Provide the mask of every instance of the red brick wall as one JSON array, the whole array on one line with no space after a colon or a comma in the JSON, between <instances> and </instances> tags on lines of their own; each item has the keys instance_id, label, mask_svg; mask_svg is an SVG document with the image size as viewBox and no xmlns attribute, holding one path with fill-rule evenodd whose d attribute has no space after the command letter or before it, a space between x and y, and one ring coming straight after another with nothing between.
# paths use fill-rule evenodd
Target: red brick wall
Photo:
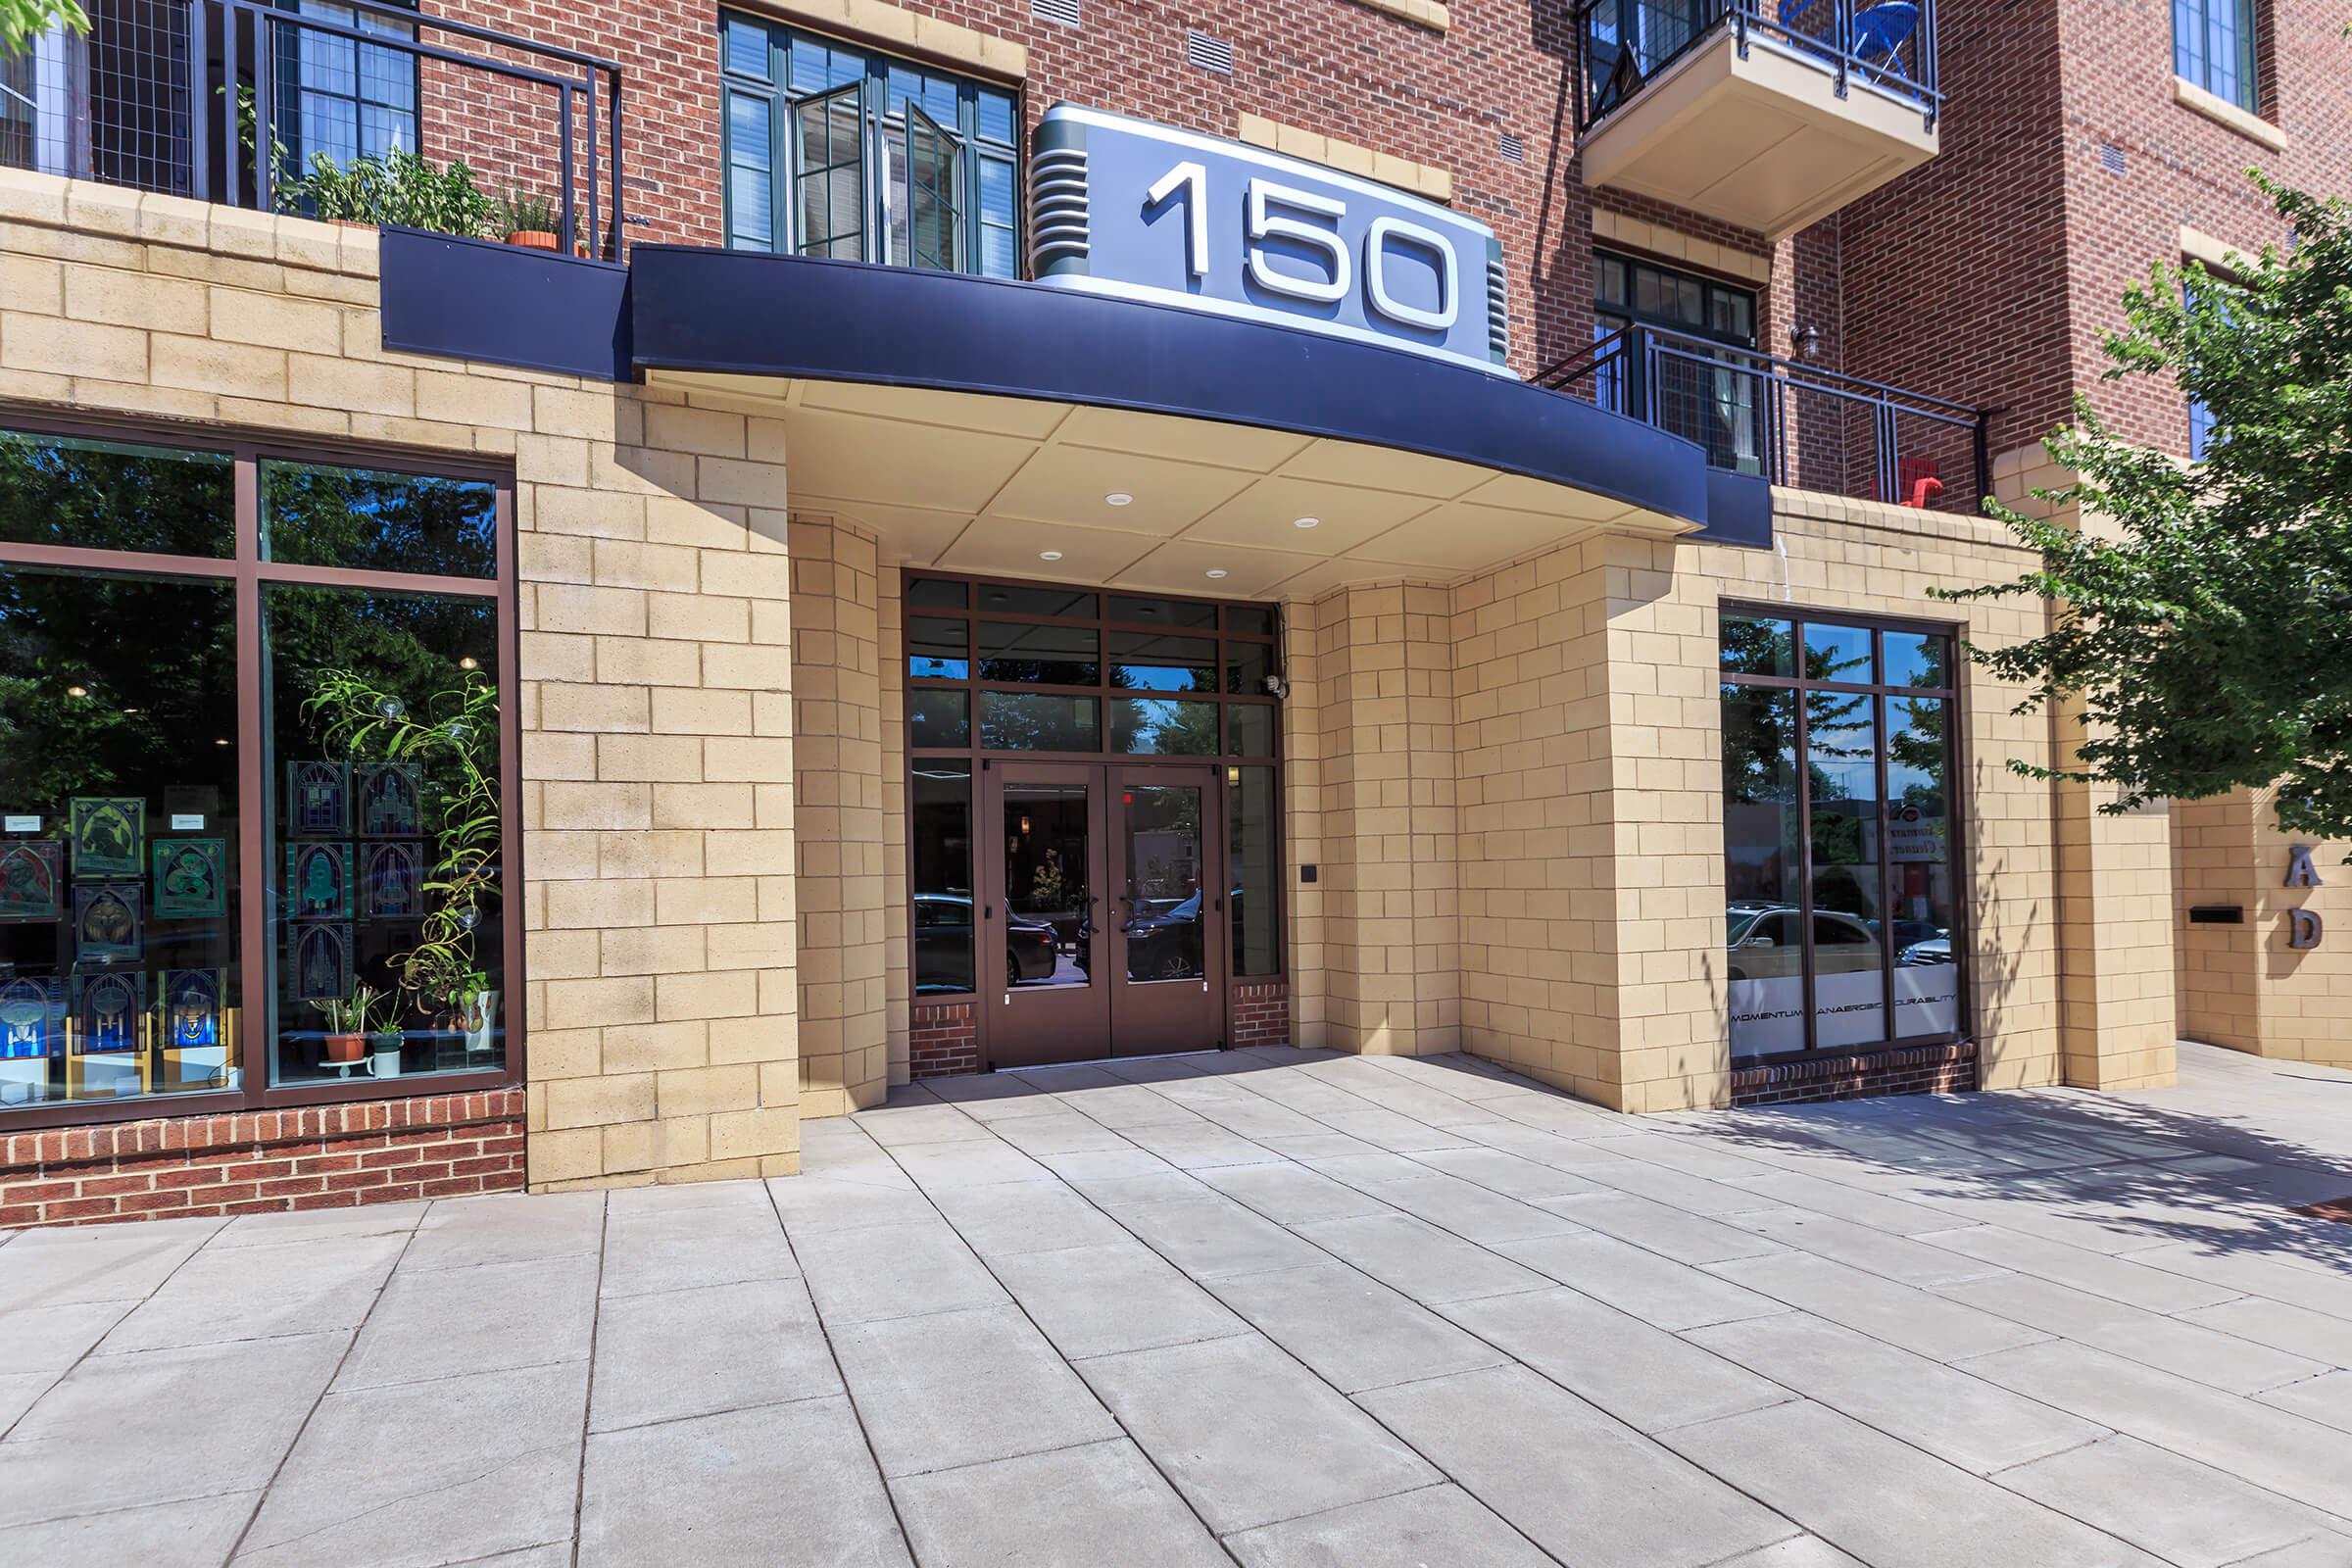
<instances>
[{"instance_id":1,"label":"red brick wall","mask_svg":"<svg viewBox=\"0 0 2352 1568\"><path fill-rule=\"evenodd\" d=\"M909 1075L914 1080L979 1071L980 1065L977 1039L976 1004L970 1001L945 1003L917 1002L911 1007L909 1041Z\"/></svg>"},{"instance_id":2,"label":"red brick wall","mask_svg":"<svg viewBox=\"0 0 2352 1568\"><path fill-rule=\"evenodd\" d=\"M362 1203L521 1190L524 1184L523 1092L510 1089L483 1093L120 1122L84 1127L17 1132L0 1138L0 1227L357 1206Z\"/></svg>"},{"instance_id":3,"label":"red brick wall","mask_svg":"<svg viewBox=\"0 0 2352 1568\"><path fill-rule=\"evenodd\" d=\"M1232 992L1232 1019L1230 1045L1236 1049L1253 1046L1282 1046L1292 1044L1288 988L1286 980L1237 982Z\"/></svg>"},{"instance_id":4,"label":"red brick wall","mask_svg":"<svg viewBox=\"0 0 2352 1568\"><path fill-rule=\"evenodd\" d=\"M1024 43L1032 53L1022 98L1030 122L1057 101L1087 104L1230 137L1246 110L1452 172L1455 208L1495 227L1511 268L1514 364L1528 370L1591 340L1591 197L1576 174L1570 141L1570 8L1557 0L1508 0L1455 6L1451 30L1444 34L1345 0L1290 0L1271 6L1217 0L1178 10L1148 0L1082 0L1083 26L1075 30L1033 20L1025 0L907 0L912 9ZM628 229L630 241L715 242L719 235L716 4L612 0L433 0L433 9L524 36L606 54L623 64L627 209L654 221ZM1232 43L1236 70L1226 77L1185 64L1188 26ZM1759 249L1757 237L1678 216L1679 226ZM1525 163L1506 163L1498 139L1507 130L1524 139ZM1617 203L1640 214L1647 204Z\"/></svg>"},{"instance_id":5,"label":"red brick wall","mask_svg":"<svg viewBox=\"0 0 2352 1568\"><path fill-rule=\"evenodd\" d=\"M2264 111L2291 139L2283 158L2174 102L2170 6L2163 0L1952 0L1941 9L1941 67L1948 97L1937 159L1842 212L1845 364L1851 372L2000 410L1990 435L1995 453L2037 439L2070 416L2078 391L2130 437L2183 452L2187 417L2177 392L2166 383L2103 382L2102 335L2122 325L2122 289L2157 260L2177 262L2183 224L2243 245L2283 237L2240 171L2253 164L2313 190L2352 192L2352 49L2338 34L2342 11L2317 0L2265 0L2263 55L2272 83ZM2100 167L2103 144L2123 153L2122 175Z\"/></svg>"},{"instance_id":6,"label":"red brick wall","mask_svg":"<svg viewBox=\"0 0 2352 1568\"><path fill-rule=\"evenodd\" d=\"M2072 328L2068 341L2075 379L2102 416L2132 439L2180 453L2187 448L2186 409L2174 387L2139 379L2102 384L2101 335L2122 325L2121 292L2154 261L2180 262L2179 231L2184 224L2243 247L2287 240L2282 225L2241 172L2251 165L2305 188L2337 195L2352 193L2352 48L2339 32L2346 19L2343 6L2317 0L2257 0L2262 58L2271 81L2262 112L2290 138L2282 156L2173 101L2171 13L2164 0L2060 0L2067 95L2062 147L2068 197ZM2118 177L2099 167L2102 143L2122 150L2126 172Z\"/></svg>"},{"instance_id":7,"label":"red brick wall","mask_svg":"<svg viewBox=\"0 0 2352 1568\"><path fill-rule=\"evenodd\" d=\"M1978 1048L1971 1042L1898 1050L1737 1068L1731 1073L1733 1102L1738 1106L1813 1102L1912 1094L1964 1093L1978 1088Z\"/></svg>"}]
</instances>

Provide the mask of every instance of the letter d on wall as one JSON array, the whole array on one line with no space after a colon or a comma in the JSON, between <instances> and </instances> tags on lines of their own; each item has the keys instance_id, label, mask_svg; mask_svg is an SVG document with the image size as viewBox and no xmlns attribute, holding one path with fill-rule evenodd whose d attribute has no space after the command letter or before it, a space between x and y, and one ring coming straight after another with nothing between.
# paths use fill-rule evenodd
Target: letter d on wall
<instances>
[{"instance_id":1,"label":"letter d on wall","mask_svg":"<svg viewBox=\"0 0 2352 1568\"><path fill-rule=\"evenodd\" d=\"M2318 912L2308 909L2289 910L2288 948L2295 951L2308 951L2319 948L2324 931L2324 923Z\"/></svg>"}]
</instances>

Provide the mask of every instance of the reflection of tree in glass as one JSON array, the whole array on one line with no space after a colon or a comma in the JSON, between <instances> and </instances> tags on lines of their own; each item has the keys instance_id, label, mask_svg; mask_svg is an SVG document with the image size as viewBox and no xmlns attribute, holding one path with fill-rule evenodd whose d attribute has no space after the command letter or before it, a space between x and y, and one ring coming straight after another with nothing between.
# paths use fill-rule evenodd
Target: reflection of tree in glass
<instances>
[{"instance_id":1,"label":"reflection of tree in glass","mask_svg":"<svg viewBox=\"0 0 2352 1568\"><path fill-rule=\"evenodd\" d=\"M234 513L232 465L226 457L164 455L128 447L0 432L0 535L14 542L218 557L228 554Z\"/></svg>"},{"instance_id":2,"label":"reflection of tree in glass","mask_svg":"<svg viewBox=\"0 0 2352 1568\"><path fill-rule=\"evenodd\" d=\"M217 787L222 801L233 800L234 749L213 743L233 736L235 639L227 586L184 581L146 581L11 570L0 572L0 796L11 810L62 817L73 795L159 796L164 783Z\"/></svg>"},{"instance_id":3,"label":"reflection of tree in glass","mask_svg":"<svg viewBox=\"0 0 2352 1568\"><path fill-rule=\"evenodd\" d=\"M1898 785L1898 802L1940 815L1944 797L1943 777L1948 754L1948 705L1939 700L1895 699L1892 705L1888 741L1890 776L1896 769L1911 775Z\"/></svg>"},{"instance_id":4,"label":"reflection of tree in glass","mask_svg":"<svg viewBox=\"0 0 2352 1568\"><path fill-rule=\"evenodd\" d=\"M486 578L495 575L495 490L486 482L270 463L263 466L263 508L270 559L273 561Z\"/></svg>"},{"instance_id":5,"label":"reflection of tree in glass","mask_svg":"<svg viewBox=\"0 0 2352 1568\"><path fill-rule=\"evenodd\" d=\"M1024 912L1047 912L1063 910L1070 906L1071 891L1059 851L1048 850L1033 872Z\"/></svg>"}]
</instances>

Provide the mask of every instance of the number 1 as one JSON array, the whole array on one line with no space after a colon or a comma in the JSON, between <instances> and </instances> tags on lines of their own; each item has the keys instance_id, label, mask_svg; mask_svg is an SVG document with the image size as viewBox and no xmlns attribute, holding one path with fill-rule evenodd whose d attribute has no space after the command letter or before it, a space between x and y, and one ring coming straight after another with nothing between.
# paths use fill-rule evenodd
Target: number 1
<instances>
[{"instance_id":1,"label":"number 1","mask_svg":"<svg viewBox=\"0 0 2352 1568\"><path fill-rule=\"evenodd\" d=\"M1203 166L1197 162L1187 161L1176 164L1148 189L1144 204L1147 212L1160 206L1179 190L1186 192L1187 217L1187 270L1194 278L1205 277L1208 262L1206 175Z\"/></svg>"}]
</instances>

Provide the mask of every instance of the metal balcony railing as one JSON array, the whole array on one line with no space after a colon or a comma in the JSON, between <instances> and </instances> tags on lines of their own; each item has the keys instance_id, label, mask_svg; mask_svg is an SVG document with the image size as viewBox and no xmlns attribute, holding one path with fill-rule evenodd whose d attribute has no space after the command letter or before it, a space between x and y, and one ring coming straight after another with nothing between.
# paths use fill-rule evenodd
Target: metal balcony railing
<instances>
[{"instance_id":1,"label":"metal balcony railing","mask_svg":"<svg viewBox=\"0 0 2352 1568\"><path fill-rule=\"evenodd\" d=\"M1964 405L1665 329L1637 325L1610 332L1583 351L1537 373L1537 384L1581 397L1697 442L1712 466L1805 489L1948 512L1979 514L1989 483L1986 416Z\"/></svg>"},{"instance_id":2,"label":"metal balcony railing","mask_svg":"<svg viewBox=\"0 0 2352 1568\"><path fill-rule=\"evenodd\" d=\"M1936 0L1579 0L1575 18L1581 60L1576 100L1576 124L1580 132L1618 109L1669 66L1722 30L1729 30L1742 59L1755 42L1817 61L1834 79L1836 96L1845 98L1855 83L1918 104L1932 128L1939 113Z\"/></svg>"},{"instance_id":3,"label":"metal balcony railing","mask_svg":"<svg viewBox=\"0 0 2352 1568\"><path fill-rule=\"evenodd\" d=\"M321 154L338 169L394 152L419 154L437 166L463 161L489 194L543 197L554 210L565 247L617 259L621 246L621 71L614 62L378 0L90 0L88 34L46 31L17 55L0 55L0 164L267 211L309 212L300 184Z\"/></svg>"}]
</instances>

